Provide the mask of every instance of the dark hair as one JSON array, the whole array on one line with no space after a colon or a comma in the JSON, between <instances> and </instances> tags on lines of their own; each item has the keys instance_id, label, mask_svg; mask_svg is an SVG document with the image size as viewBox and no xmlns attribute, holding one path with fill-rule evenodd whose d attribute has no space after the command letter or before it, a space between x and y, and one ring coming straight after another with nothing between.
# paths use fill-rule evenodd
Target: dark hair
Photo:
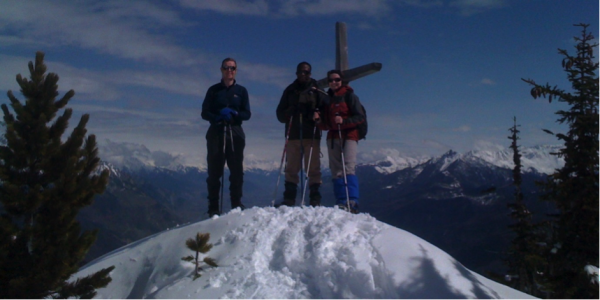
<instances>
[{"instance_id":1,"label":"dark hair","mask_svg":"<svg viewBox=\"0 0 600 300\"><path fill-rule=\"evenodd\" d=\"M332 74L338 74L342 80L343 81L344 81L344 77L342 71L335 69L337 70L331 70L327 72L327 77L329 80L329 76Z\"/></svg>"},{"instance_id":2,"label":"dark hair","mask_svg":"<svg viewBox=\"0 0 600 300\"><path fill-rule=\"evenodd\" d=\"M222 62L221 67L223 67L225 63L229 61L233 61L235 64L237 68L237 64L236 60L230 57L225 58Z\"/></svg>"},{"instance_id":3,"label":"dark hair","mask_svg":"<svg viewBox=\"0 0 600 300\"><path fill-rule=\"evenodd\" d=\"M299 72L302 65L306 65L308 66L310 71L312 71L312 67L308 62L302 61L304 62L299 63L297 66L296 72Z\"/></svg>"}]
</instances>

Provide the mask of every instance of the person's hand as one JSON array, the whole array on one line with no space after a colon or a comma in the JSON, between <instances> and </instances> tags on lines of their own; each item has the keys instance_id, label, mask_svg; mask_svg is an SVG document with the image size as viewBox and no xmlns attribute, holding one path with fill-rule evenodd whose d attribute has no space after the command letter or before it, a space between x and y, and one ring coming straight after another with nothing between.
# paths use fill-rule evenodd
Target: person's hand
<instances>
[{"instance_id":1,"label":"person's hand","mask_svg":"<svg viewBox=\"0 0 600 300\"><path fill-rule=\"evenodd\" d=\"M231 115L235 116L239 113L231 108L225 107L220 112L222 119L228 122L231 120Z\"/></svg>"},{"instance_id":2,"label":"person's hand","mask_svg":"<svg viewBox=\"0 0 600 300\"><path fill-rule=\"evenodd\" d=\"M340 116L336 116L334 121L335 121L336 124L342 124L343 122L343 118Z\"/></svg>"},{"instance_id":3,"label":"person's hand","mask_svg":"<svg viewBox=\"0 0 600 300\"><path fill-rule=\"evenodd\" d=\"M320 122L320 113L317 111L315 111L313 115L313 121L318 122Z\"/></svg>"}]
</instances>

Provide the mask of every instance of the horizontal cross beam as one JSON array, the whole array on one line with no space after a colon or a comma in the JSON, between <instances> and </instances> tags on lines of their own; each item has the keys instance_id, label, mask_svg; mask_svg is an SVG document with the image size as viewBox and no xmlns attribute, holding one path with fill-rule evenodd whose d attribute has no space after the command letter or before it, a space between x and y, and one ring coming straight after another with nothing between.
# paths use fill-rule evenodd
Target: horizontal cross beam
<instances>
[{"instance_id":1,"label":"horizontal cross beam","mask_svg":"<svg viewBox=\"0 0 600 300\"><path fill-rule=\"evenodd\" d=\"M347 34L346 24L342 22L336 22L336 63L335 67L343 73L346 82L350 82L371 74L375 73L381 70L383 64L375 62L354 68L348 70L348 57ZM328 86L327 78L324 78L317 81L319 89L323 89Z\"/></svg>"}]
</instances>

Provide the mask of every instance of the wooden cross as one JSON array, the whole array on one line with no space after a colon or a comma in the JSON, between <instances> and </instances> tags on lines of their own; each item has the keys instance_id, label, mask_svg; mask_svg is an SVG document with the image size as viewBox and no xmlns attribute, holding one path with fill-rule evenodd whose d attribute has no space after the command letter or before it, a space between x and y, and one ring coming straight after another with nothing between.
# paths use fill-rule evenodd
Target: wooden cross
<instances>
[{"instance_id":1,"label":"wooden cross","mask_svg":"<svg viewBox=\"0 0 600 300\"><path fill-rule=\"evenodd\" d=\"M352 69L348 69L347 34L346 24L342 22L336 22L336 64L335 68L343 72L346 83L380 71L383 64L375 62L363 65ZM327 78L322 78L317 83L319 88L322 89L328 86Z\"/></svg>"}]
</instances>

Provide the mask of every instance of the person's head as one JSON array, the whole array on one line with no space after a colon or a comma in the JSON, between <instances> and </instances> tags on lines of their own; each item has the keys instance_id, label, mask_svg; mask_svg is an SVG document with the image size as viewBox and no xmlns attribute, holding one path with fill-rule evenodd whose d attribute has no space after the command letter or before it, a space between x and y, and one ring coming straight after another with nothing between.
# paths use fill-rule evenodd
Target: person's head
<instances>
[{"instance_id":1,"label":"person's head","mask_svg":"<svg viewBox=\"0 0 600 300\"><path fill-rule=\"evenodd\" d=\"M329 88L335 91L336 90L340 88L343 84L343 75L341 71L339 70L331 70L327 72L327 79Z\"/></svg>"},{"instance_id":2,"label":"person's head","mask_svg":"<svg viewBox=\"0 0 600 300\"><path fill-rule=\"evenodd\" d=\"M300 82L305 83L310 81L311 77L311 73L312 69L311 65L307 62L302 62L297 65L296 76L297 74L297 80Z\"/></svg>"},{"instance_id":3,"label":"person's head","mask_svg":"<svg viewBox=\"0 0 600 300\"><path fill-rule=\"evenodd\" d=\"M230 80L235 79L235 77L237 70L237 62L232 58L228 57L223 60L221 65L222 79L225 80Z\"/></svg>"}]
</instances>

